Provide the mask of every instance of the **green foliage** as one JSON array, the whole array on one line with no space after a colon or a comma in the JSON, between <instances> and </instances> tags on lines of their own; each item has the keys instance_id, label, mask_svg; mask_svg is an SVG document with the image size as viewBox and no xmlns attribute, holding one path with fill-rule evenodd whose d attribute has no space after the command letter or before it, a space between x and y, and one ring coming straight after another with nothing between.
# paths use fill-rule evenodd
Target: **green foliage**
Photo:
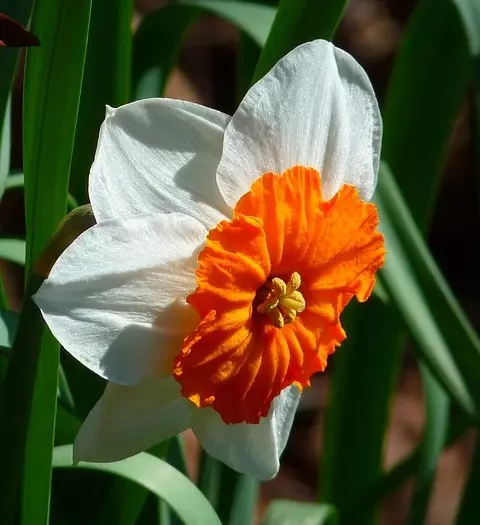
<instances>
[{"instance_id":1,"label":"green foliage","mask_svg":"<svg viewBox=\"0 0 480 525\"><path fill-rule=\"evenodd\" d=\"M220 525L221 523L203 495L190 480L167 463L147 453L143 453L120 462L103 464L83 462L75 466L72 465L72 446L67 445L53 449L53 468L68 468L97 470L114 474L136 482L166 501L171 506L187 525Z\"/></svg>"},{"instance_id":2,"label":"green foliage","mask_svg":"<svg viewBox=\"0 0 480 525\"><path fill-rule=\"evenodd\" d=\"M274 18L275 10L268 6L246 2L228 1L183 0L175 5L168 5L145 17L135 35L133 46L133 71L132 76L133 90L136 99L159 96L163 94L169 74L174 66L182 43L190 27L203 15L214 14L234 24L258 45L264 44Z\"/></svg>"},{"instance_id":3,"label":"green foliage","mask_svg":"<svg viewBox=\"0 0 480 525\"><path fill-rule=\"evenodd\" d=\"M25 266L27 288L20 315L10 311L0 280L0 524L99 523L106 525L248 524L254 522L260 483L201 453L197 487L189 479L181 440L174 438L132 458L111 464L72 463L72 443L87 414L101 394L105 383L65 353L59 366L59 345L47 330L31 298L41 281L34 266L50 241L66 211L87 201L87 180L105 107L162 94L190 28L203 16L216 16L238 28L235 94L239 101L253 81L265 74L276 61L300 43L317 38L332 39L348 1L288 0L273 1L209 0L178 0L144 16L136 30L132 29L133 0L66 2L62 0L36 0L32 11L32 0L0 0L0 11L29 26L42 45L28 50L25 71L23 128L23 173L11 173L12 120L10 114L11 91L19 50L0 48L0 195L15 188L25 190L26 240L1 232L0 259ZM478 119L480 112L480 4L475 0L420 0L404 30L383 106L384 130L383 157L375 199L388 252L385 268L379 273L375 295L364 305L350 305L342 320L349 337L330 361L331 379L318 502L271 501L261 521L265 525L310 524L375 525L378 503L413 475L415 479L408 524L424 524L438 462L443 450L472 426L478 426L480 411L480 341L431 254L424 238L433 213L452 128L473 79L475 81L478 154L480 150ZM386 473L382 468L385 432L406 340L411 339L421 374L426 420L421 444L403 461ZM480 447L478 442L456 521L457 525L475 524L479 513ZM55 488L60 482L63 492L49 494L53 467Z\"/></svg>"},{"instance_id":4,"label":"green foliage","mask_svg":"<svg viewBox=\"0 0 480 525\"><path fill-rule=\"evenodd\" d=\"M335 525L337 516L335 508L328 505L303 503L286 500L277 500L269 505L262 523L264 525Z\"/></svg>"},{"instance_id":5,"label":"green foliage","mask_svg":"<svg viewBox=\"0 0 480 525\"><path fill-rule=\"evenodd\" d=\"M320 2L313 0L280 0L277 14L268 39L257 65L253 79L255 81L262 77L279 59L295 47L304 42L320 38L331 41L348 0L331 0L327 2Z\"/></svg>"},{"instance_id":6,"label":"green foliage","mask_svg":"<svg viewBox=\"0 0 480 525\"><path fill-rule=\"evenodd\" d=\"M87 202L87 180L90 167L93 160L100 126L104 118L106 105L117 107L130 101L131 56L132 38L130 27L133 9L132 0L117 0L113 3L102 0L92 0L92 9L80 104L76 129L70 180L70 190L80 204Z\"/></svg>"},{"instance_id":7,"label":"green foliage","mask_svg":"<svg viewBox=\"0 0 480 525\"><path fill-rule=\"evenodd\" d=\"M11 132L11 101L8 99L6 106L6 113L3 122L3 126L0 130L0 198L5 188L6 183L10 167Z\"/></svg>"},{"instance_id":8,"label":"green foliage","mask_svg":"<svg viewBox=\"0 0 480 525\"><path fill-rule=\"evenodd\" d=\"M12 84L19 54L19 50L15 48L2 48L0 55L0 70L2 74L0 76L0 129L2 129L7 106L7 102ZM33 3L33 0L0 0L0 12L9 16L24 26L27 24Z\"/></svg>"},{"instance_id":9,"label":"green foliage","mask_svg":"<svg viewBox=\"0 0 480 525\"><path fill-rule=\"evenodd\" d=\"M0 238L0 258L21 265L25 265L25 242L23 239L9 238Z\"/></svg>"},{"instance_id":10,"label":"green foliage","mask_svg":"<svg viewBox=\"0 0 480 525\"><path fill-rule=\"evenodd\" d=\"M43 45L28 52L25 75L24 114L27 124L24 135L24 155L26 222L26 272L29 277L34 261L45 247L65 212L69 174L82 79L91 3L86 2L76 5L55 0L37 0L32 18L32 29ZM17 523L48 523L53 432L56 408L59 345L41 324L41 316L30 297L38 279L29 279L26 298L20 319L18 335L13 346L4 384L1 428L10 428L9 433L2 433L2 451L9 450L9 454L2 454L2 491L0 503L0 521L6 525ZM16 509L21 499L21 512ZM20 491L20 480L24 485Z\"/></svg>"}]
</instances>

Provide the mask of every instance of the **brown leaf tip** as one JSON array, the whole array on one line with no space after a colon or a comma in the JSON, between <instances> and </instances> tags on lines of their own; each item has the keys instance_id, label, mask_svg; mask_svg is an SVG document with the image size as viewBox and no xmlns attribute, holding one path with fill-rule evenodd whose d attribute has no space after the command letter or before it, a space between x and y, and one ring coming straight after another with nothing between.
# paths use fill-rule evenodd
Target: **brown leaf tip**
<instances>
[{"instance_id":1,"label":"brown leaf tip","mask_svg":"<svg viewBox=\"0 0 480 525\"><path fill-rule=\"evenodd\" d=\"M40 43L37 37L22 27L19 23L2 13L0 13L0 47L20 47L39 46Z\"/></svg>"}]
</instances>

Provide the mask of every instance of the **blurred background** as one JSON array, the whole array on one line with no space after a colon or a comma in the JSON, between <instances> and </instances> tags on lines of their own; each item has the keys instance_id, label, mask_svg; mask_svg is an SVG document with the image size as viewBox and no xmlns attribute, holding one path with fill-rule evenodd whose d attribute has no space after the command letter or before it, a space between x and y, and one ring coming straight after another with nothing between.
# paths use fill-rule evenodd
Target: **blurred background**
<instances>
[{"instance_id":1,"label":"blurred background","mask_svg":"<svg viewBox=\"0 0 480 525\"><path fill-rule=\"evenodd\" d=\"M428 243L436 260L474 327L480 326L480 238L479 175L476 161L474 97L472 90L464 98L452 131L436 204L429 228ZM168 79L165 94L169 97L193 101L233 114L238 102L236 95L238 60L239 31L228 22L212 15L204 16L189 29L177 62ZM393 63L405 26L417 4L416 0L350 0L336 34L335 43L353 55L367 71L382 106ZM283 460L280 474L272 481L262 484L258 513L259 517L270 500L280 498L314 502L318 489L318 464L323 461L323 433L325 410L329 400L329 378L337 360L335 354L330 360L327 372L314 378L311 389L305 392ZM424 422L424 405L422 401L422 387L417 364L407 339L392 401L384 452L384 466L389 467L406 457L420 441ZM442 454L436 476L426 521L427 525L447 525L453 522L471 459L474 438L473 431L469 431ZM22 190L12 190L5 193L0 206L0 231L5 234L23 236L25 231ZM406 524L412 487L410 480L381 504L381 523L395 525ZM12 105L12 170L22 171L22 78L20 73L16 79ZM23 272L21 267L2 260L0 268L12 309L19 310L23 293ZM172 2L157 0L136 0L133 28L137 28L145 15ZM191 475L196 476L199 450L194 436L187 432L184 436ZM445 76L449 75L450 64L445 62Z\"/></svg>"}]
</instances>

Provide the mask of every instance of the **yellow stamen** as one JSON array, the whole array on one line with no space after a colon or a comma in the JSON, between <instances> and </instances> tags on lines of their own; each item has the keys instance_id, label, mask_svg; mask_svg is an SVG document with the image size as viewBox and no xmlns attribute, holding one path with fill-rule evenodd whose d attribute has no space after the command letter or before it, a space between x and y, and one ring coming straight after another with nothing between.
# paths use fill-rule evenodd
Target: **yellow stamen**
<instances>
[{"instance_id":1,"label":"yellow stamen","mask_svg":"<svg viewBox=\"0 0 480 525\"><path fill-rule=\"evenodd\" d=\"M287 284L281 279L277 277L272 279L269 284L270 288L266 298L261 304L257 306L257 312L261 314L267 313L271 323L278 328L283 328L286 324L290 324L295 320L297 313L304 312L306 305L305 300L302 294L298 289L301 284L301 276L295 271L291 276Z\"/></svg>"}]
</instances>

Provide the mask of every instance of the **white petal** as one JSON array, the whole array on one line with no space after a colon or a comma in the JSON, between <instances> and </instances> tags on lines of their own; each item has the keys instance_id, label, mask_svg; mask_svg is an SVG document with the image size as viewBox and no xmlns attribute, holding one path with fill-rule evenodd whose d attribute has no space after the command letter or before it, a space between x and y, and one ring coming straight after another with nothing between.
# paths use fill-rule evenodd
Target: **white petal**
<instances>
[{"instance_id":1,"label":"white petal","mask_svg":"<svg viewBox=\"0 0 480 525\"><path fill-rule=\"evenodd\" d=\"M291 387L284 390L273 402L269 414L266 418L262 418L259 424L242 424L228 425L223 422L218 414L211 409L192 409L192 428L207 453L223 462L236 471L248 474L260 480L270 479L276 475L279 469L279 458L285 447L291 428L294 416L300 397L300 393L296 387Z\"/></svg>"},{"instance_id":2,"label":"white petal","mask_svg":"<svg viewBox=\"0 0 480 525\"><path fill-rule=\"evenodd\" d=\"M158 375L164 372L179 349L184 336L195 327L196 313L183 301L196 285L194 274L197 252L204 243L206 232L204 226L192 218L178 214L133 217L127 220L112 220L101 223L84 232L59 258L47 279L34 297L50 329L66 350L91 370L105 378L121 384L136 384L145 377Z\"/></svg>"},{"instance_id":3,"label":"white petal","mask_svg":"<svg viewBox=\"0 0 480 525\"><path fill-rule=\"evenodd\" d=\"M165 379L148 380L136 387L126 387L112 383L108 384L102 397L87 417L74 443L74 461L110 462L120 460L146 450L152 446L181 432L189 427L191 414L190 403L184 398L180 396L178 383L171 378Z\"/></svg>"},{"instance_id":4,"label":"white petal","mask_svg":"<svg viewBox=\"0 0 480 525\"><path fill-rule=\"evenodd\" d=\"M98 222L113 218L127 217L138 214L180 212L196 218L210 229L231 212L223 200L216 184L215 173L221 155L224 129L230 117L219 112L190 102L166 99L146 99L123 106L117 109L108 108L105 120L101 128L95 159L90 172L89 193L94 214Z\"/></svg>"},{"instance_id":5,"label":"white petal","mask_svg":"<svg viewBox=\"0 0 480 525\"><path fill-rule=\"evenodd\" d=\"M370 199L375 188L378 170L382 128L381 117L374 92L366 73L352 57L325 41L318 40L299 46L278 62L269 73L249 90L226 129L223 152L217 174L218 185L224 198L232 207L258 177L269 171L280 173L296 165L312 167L321 172L325 197L330 199L344 183L355 184L364 199Z\"/></svg>"}]
</instances>

